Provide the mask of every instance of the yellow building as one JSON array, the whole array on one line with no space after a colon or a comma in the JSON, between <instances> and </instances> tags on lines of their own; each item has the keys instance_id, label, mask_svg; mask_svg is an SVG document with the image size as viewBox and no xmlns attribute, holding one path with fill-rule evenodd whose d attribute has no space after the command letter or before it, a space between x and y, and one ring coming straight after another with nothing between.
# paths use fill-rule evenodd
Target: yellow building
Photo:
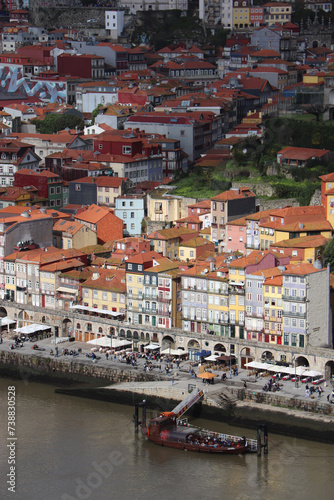
<instances>
[{"instance_id":1,"label":"yellow building","mask_svg":"<svg viewBox=\"0 0 334 500\"><path fill-rule=\"evenodd\" d=\"M125 314L126 308L126 285L125 270L103 269L97 269L82 285L82 302L84 306Z\"/></svg>"},{"instance_id":2,"label":"yellow building","mask_svg":"<svg viewBox=\"0 0 334 500\"><path fill-rule=\"evenodd\" d=\"M84 263L80 260L76 258L62 259L61 256L57 256L59 260L40 266L40 270L39 274L40 278L40 295L42 308L43 307L57 308L57 293L60 283L60 274L69 270L82 270L84 267Z\"/></svg>"},{"instance_id":3,"label":"yellow building","mask_svg":"<svg viewBox=\"0 0 334 500\"><path fill-rule=\"evenodd\" d=\"M74 248L79 249L88 246L97 244L97 235L95 231L87 226L75 221L58 220L53 227L53 234L56 240L56 244L58 248L62 248L67 249Z\"/></svg>"},{"instance_id":4,"label":"yellow building","mask_svg":"<svg viewBox=\"0 0 334 500\"><path fill-rule=\"evenodd\" d=\"M156 275L146 275L144 284L144 271L154 266L158 266L163 257L155 251L141 253L129 258L126 262L126 275L127 313L128 321L132 323L157 325L158 306L157 302L158 292L158 284Z\"/></svg>"},{"instance_id":5,"label":"yellow building","mask_svg":"<svg viewBox=\"0 0 334 500\"><path fill-rule=\"evenodd\" d=\"M321 235L312 235L298 238L289 239L280 241L275 244L271 245L270 250L279 254L290 256L292 260L296 260L301 261L307 263L312 263L322 255L322 249L328 242L330 240Z\"/></svg>"},{"instance_id":6,"label":"yellow building","mask_svg":"<svg viewBox=\"0 0 334 500\"><path fill-rule=\"evenodd\" d=\"M298 238L314 235L322 235L323 237L328 239L332 237L332 226L327 220L321 220L317 221L312 221L296 222L284 224L278 221L271 221L262 223L260 227L260 250L267 250L272 245L281 241L289 239Z\"/></svg>"},{"instance_id":7,"label":"yellow building","mask_svg":"<svg viewBox=\"0 0 334 500\"><path fill-rule=\"evenodd\" d=\"M5 295L4 295L7 300L16 301L16 281L15 258L15 254L4 258L4 269L5 273L4 280Z\"/></svg>"},{"instance_id":8,"label":"yellow building","mask_svg":"<svg viewBox=\"0 0 334 500\"><path fill-rule=\"evenodd\" d=\"M234 0L233 3L233 28L247 28L249 25L249 13L248 0Z\"/></svg>"},{"instance_id":9,"label":"yellow building","mask_svg":"<svg viewBox=\"0 0 334 500\"><path fill-rule=\"evenodd\" d=\"M147 194L147 216L152 221L171 222L188 216L188 205L196 203L197 199L170 195L168 189L157 189Z\"/></svg>"},{"instance_id":10,"label":"yellow building","mask_svg":"<svg viewBox=\"0 0 334 500\"><path fill-rule=\"evenodd\" d=\"M264 342L268 343L282 345L282 320L283 314L282 291L283 276L282 276L267 277L264 282L263 287L264 313Z\"/></svg>"},{"instance_id":11,"label":"yellow building","mask_svg":"<svg viewBox=\"0 0 334 500\"><path fill-rule=\"evenodd\" d=\"M232 261L229 267L229 273L228 277L229 283L229 311L230 333L231 338L237 338L244 339L245 311L245 259L239 259L235 261Z\"/></svg>"},{"instance_id":12,"label":"yellow building","mask_svg":"<svg viewBox=\"0 0 334 500\"><path fill-rule=\"evenodd\" d=\"M188 261L196 259L202 256L206 252L210 251L214 253L215 251L215 244L199 236L186 241L179 244L179 257L181 261Z\"/></svg>"},{"instance_id":13,"label":"yellow building","mask_svg":"<svg viewBox=\"0 0 334 500\"><path fill-rule=\"evenodd\" d=\"M328 220L334 229L334 172L320 177L321 183L321 203L325 210L327 222Z\"/></svg>"},{"instance_id":14,"label":"yellow building","mask_svg":"<svg viewBox=\"0 0 334 500\"><path fill-rule=\"evenodd\" d=\"M227 337L229 336L229 293L228 280L223 272L215 270L209 273L208 278L208 292L207 290L208 297L207 302L208 306L208 330L216 335Z\"/></svg>"},{"instance_id":15,"label":"yellow building","mask_svg":"<svg viewBox=\"0 0 334 500\"><path fill-rule=\"evenodd\" d=\"M268 2L262 6L264 9L264 21L266 26L271 26L277 23L283 24L286 23L291 22L292 5L287 3L275 2Z\"/></svg>"},{"instance_id":16,"label":"yellow building","mask_svg":"<svg viewBox=\"0 0 334 500\"><path fill-rule=\"evenodd\" d=\"M303 75L303 83L306 84L314 84L319 85L324 83L324 79L325 73L320 71L313 70Z\"/></svg>"},{"instance_id":17,"label":"yellow building","mask_svg":"<svg viewBox=\"0 0 334 500\"><path fill-rule=\"evenodd\" d=\"M155 251L162 254L162 255L171 259L179 258L179 244L185 243L188 240L198 236L198 232L194 230L182 227L178 228L174 227L175 228L164 229L155 231L147 236L149 240L150 238L152 244Z\"/></svg>"}]
</instances>

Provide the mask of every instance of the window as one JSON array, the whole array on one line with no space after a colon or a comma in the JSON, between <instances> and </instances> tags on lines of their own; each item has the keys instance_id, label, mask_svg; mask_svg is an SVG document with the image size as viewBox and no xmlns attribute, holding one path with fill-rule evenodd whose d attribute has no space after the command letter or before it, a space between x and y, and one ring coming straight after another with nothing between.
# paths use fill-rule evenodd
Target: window
<instances>
[{"instance_id":1,"label":"window","mask_svg":"<svg viewBox=\"0 0 334 500\"><path fill-rule=\"evenodd\" d=\"M123 154L131 154L132 152L132 147L130 146L123 146L122 149Z\"/></svg>"},{"instance_id":2,"label":"window","mask_svg":"<svg viewBox=\"0 0 334 500\"><path fill-rule=\"evenodd\" d=\"M81 185L79 184L75 184L75 191L81 191Z\"/></svg>"}]
</instances>

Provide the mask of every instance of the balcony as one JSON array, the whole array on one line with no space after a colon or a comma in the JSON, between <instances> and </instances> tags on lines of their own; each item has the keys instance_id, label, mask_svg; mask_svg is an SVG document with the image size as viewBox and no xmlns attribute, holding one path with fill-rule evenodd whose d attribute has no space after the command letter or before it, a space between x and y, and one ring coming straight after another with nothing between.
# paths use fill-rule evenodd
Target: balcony
<instances>
[{"instance_id":1,"label":"balcony","mask_svg":"<svg viewBox=\"0 0 334 500\"><path fill-rule=\"evenodd\" d=\"M287 311L283 311L283 316L286 317L291 317L302 318L306 319L306 312L297 312Z\"/></svg>"},{"instance_id":2,"label":"balcony","mask_svg":"<svg viewBox=\"0 0 334 500\"><path fill-rule=\"evenodd\" d=\"M246 311L245 315L246 317L250 317L254 318L263 319L263 314L251 313L247 313Z\"/></svg>"},{"instance_id":3,"label":"balcony","mask_svg":"<svg viewBox=\"0 0 334 500\"><path fill-rule=\"evenodd\" d=\"M283 293L282 298L284 300L286 300L294 302L306 302L307 298L305 297L301 297L289 295L284 295Z\"/></svg>"},{"instance_id":4,"label":"balcony","mask_svg":"<svg viewBox=\"0 0 334 500\"><path fill-rule=\"evenodd\" d=\"M247 249L251 249L258 250L259 248L259 242L258 244L252 243L254 244L250 244L246 243L246 247Z\"/></svg>"},{"instance_id":5,"label":"balcony","mask_svg":"<svg viewBox=\"0 0 334 500\"><path fill-rule=\"evenodd\" d=\"M171 312L169 311L164 311L158 310L157 314L160 316L171 317Z\"/></svg>"},{"instance_id":6,"label":"balcony","mask_svg":"<svg viewBox=\"0 0 334 500\"><path fill-rule=\"evenodd\" d=\"M145 294L141 297L144 299L150 300L157 301L157 296L155 295Z\"/></svg>"},{"instance_id":7,"label":"balcony","mask_svg":"<svg viewBox=\"0 0 334 500\"><path fill-rule=\"evenodd\" d=\"M229 288L228 289L230 294L246 295L245 294L245 289L243 287L239 286L229 286Z\"/></svg>"},{"instance_id":8,"label":"balcony","mask_svg":"<svg viewBox=\"0 0 334 500\"><path fill-rule=\"evenodd\" d=\"M170 304L171 300L172 299L169 299L161 297L157 297L157 299L156 300L161 303Z\"/></svg>"},{"instance_id":9,"label":"balcony","mask_svg":"<svg viewBox=\"0 0 334 500\"><path fill-rule=\"evenodd\" d=\"M186 315L182 314L181 317L182 320L195 321L196 321L196 318L194 316L190 316L189 314ZM205 321L206 323L206 320L202 320Z\"/></svg>"}]
</instances>

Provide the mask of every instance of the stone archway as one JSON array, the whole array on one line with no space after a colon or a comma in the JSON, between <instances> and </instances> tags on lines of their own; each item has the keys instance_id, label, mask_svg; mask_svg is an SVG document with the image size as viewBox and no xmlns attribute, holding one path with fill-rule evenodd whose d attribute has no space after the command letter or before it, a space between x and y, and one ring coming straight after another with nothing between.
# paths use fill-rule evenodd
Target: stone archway
<instances>
[{"instance_id":1,"label":"stone archway","mask_svg":"<svg viewBox=\"0 0 334 500\"><path fill-rule=\"evenodd\" d=\"M245 347L240 350L240 366L241 368L245 368L245 364L254 361L254 357L250 348L249 347Z\"/></svg>"},{"instance_id":2,"label":"stone archway","mask_svg":"<svg viewBox=\"0 0 334 500\"><path fill-rule=\"evenodd\" d=\"M167 335L162 338L162 345L161 350L170 349L174 349L175 343L174 344L174 340L171 336Z\"/></svg>"},{"instance_id":3,"label":"stone archway","mask_svg":"<svg viewBox=\"0 0 334 500\"><path fill-rule=\"evenodd\" d=\"M305 367L309 367L309 362L306 357L302 356L298 356L297 358L296 356L296 364L297 368L298 366Z\"/></svg>"},{"instance_id":4,"label":"stone archway","mask_svg":"<svg viewBox=\"0 0 334 500\"><path fill-rule=\"evenodd\" d=\"M267 350L262 353L261 358L262 361L274 362L275 360L273 353L270 351Z\"/></svg>"},{"instance_id":5,"label":"stone archway","mask_svg":"<svg viewBox=\"0 0 334 500\"><path fill-rule=\"evenodd\" d=\"M220 354L221 353L226 353L226 348L223 344L219 343L217 345L216 343L213 350L215 354L216 352Z\"/></svg>"},{"instance_id":6,"label":"stone archway","mask_svg":"<svg viewBox=\"0 0 334 500\"><path fill-rule=\"evenodd\" d=\"M62 336L65 337L70 336L68 337L73 336L73 329L72 322L69 318L65 318L62 323Z\"/></svg>"},{"instance_id":7,"label":"stone archway","mask_svg":"<svg viewBox=\"0 0 334 500\"><path fill-rule=\"evenodd\" d=\"M4 307L0 307L0 318L8 317L7 316L7 311Z\"/></svg>"},{"instance_id":8,"label":"stone archway","mask_svg":"<svg viewBox=\"0 0 334 500\"><path fill-rule=\"evenodd\" d=\"M26 326L26 323L24 322L28 321L29 323L29 316L27 312L23 310L20 310L17 316L17 327L20 328L18 327Z\"/></svg>"},{"instance_id":9,"label":"stone archway","mask_svg":"<svg viewBox=\"0 0 334 500\"><path fill-rule=\"evenodd\" d=\"M327 361L325 365L325 379L330 381L333 379L334 373L334 361L332 360L328 361Z\"/></svg>"},{"instance_id":10,"label":"stone archway","mask_svg":"<svg viewBox=\"0 0 334 500\"><path fill-rule=\"evenodd\" d=\"M190 339L187 345L187 346L189 354L189 359L192 360L197 358L193 355L197 352L200 352L200 346L199 342L195 339Z\"/></svg>"}]
</instances>

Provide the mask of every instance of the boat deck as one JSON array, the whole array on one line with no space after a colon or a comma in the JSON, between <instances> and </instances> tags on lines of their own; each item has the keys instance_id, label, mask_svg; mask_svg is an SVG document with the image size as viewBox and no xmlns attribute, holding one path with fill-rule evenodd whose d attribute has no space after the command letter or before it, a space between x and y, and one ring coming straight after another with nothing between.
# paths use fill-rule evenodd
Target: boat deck
<instances>
[{"instance_id":1,"label":"boat deck","mask_svg":"<svg viewBox=\"0 0 334 500\"><path fill-rule=\"evenodd\" d=\"M192 429L195 429L202 432L204 431L208 434L213 434L217 436L221 441L230 442L237 442L244 438L243 437L211 431L209 430L202 429L193 425L193 424L189 425L188 418L177 419L178 425L188 427ZM245 438L248 445L247 452L252 453L256 453L258 449L258 444L257 440L253 439Z\"/></svg>"}]
</instances>

